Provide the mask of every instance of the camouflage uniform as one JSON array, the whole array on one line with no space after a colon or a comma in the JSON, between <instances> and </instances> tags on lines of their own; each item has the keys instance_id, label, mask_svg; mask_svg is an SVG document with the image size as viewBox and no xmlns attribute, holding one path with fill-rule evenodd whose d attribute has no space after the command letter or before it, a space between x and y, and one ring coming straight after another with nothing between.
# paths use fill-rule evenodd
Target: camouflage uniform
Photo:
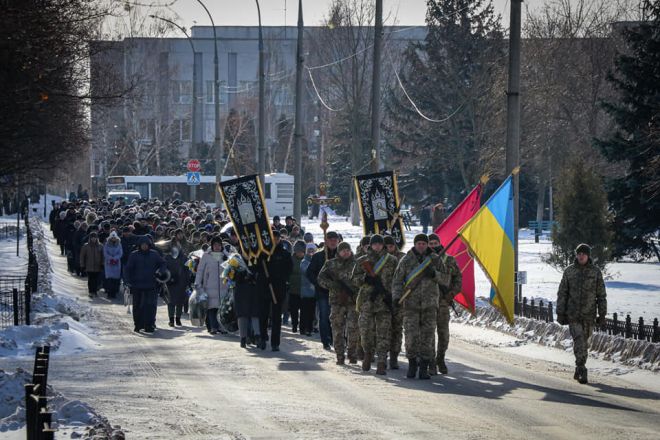
<instances>
[{"instance_id":1,"label":"camouflage uniform","mask_svg":"<svg viewBox=\"0 0 660 440\"><path fill-rule=\"evenodd\" d=\"M437 273L431 278L422 272L419 283L412 290L403 304L405 342L406 354L408 358L416 361L418 358L423 362L429 363L434 357L434 331L436 326L439 295L438 284L441 280L441 276ZM419 255L413 248L403 257L399 263L394 276L392 287L394 301L396 304L405 293L404 284L406 277L418 267L426 257L430 256L432 260L431 267L438 267L438 257L429 249L425 255Z\"/></svg>"},{"instance_id":2,"label":"camouflage uniform","mask_svg":"<svg viewBox=\"0 0 660 440\"><path fill-rule=\"evenodd\" d=\"M355 292L357 290L350 280L355 264L355 259L352 254L351 257L345 260L339 257L327 261L322 267L317 279L320 286L329 290L329 300L331 308L330 319L333 335L334 348L338 359L343 361L346 351L346 340L348 340L348 358L352 361L357 359L357 350L359 342L358 314L356 310L356 295L346 291L346 286ZM344 281L344 287L338 280Z\"/></svg>"},{"instance_id":3,"label":"camouflage uniform","mask_svg":"<svg viewBox=\"0 0 660 440\"><path fill-rule=\"evenodd\" d=\"M390 368L398 368L398 364L396 360L401 351L403 335L403 307L398 304L395 300L393 303L391 336L390 347ZM405 252L397 251L396 254L391 254L397 258L397 263L405 256Z\"/></svg>"},{"instance_id":4,"label":"camouflage uniform","mask_svg":"<svg viewBox=\"0 0 660 440\"><path fill-rule=\"evenodd\" d=\"M384 265L378 274L386 293L391 301L391 292L392 278L397 266L397 260L384 249L378 253L370 249L367 253L358 259L352 276L353 282L356 286L360 286L359 291L357 305L359 312L359 326L362 346L365 354L376 354L378 362L385 362L390 345L391 320L392 322L390 307L386 304L383 294L378 294L373 301L371 295L375 287L365 282L365 271L361 263L369 261L375 269L376 264L384 255L385 259Z\"/></svg>"},{"instance_id":5,"label":"camouflage uniform","mask_svg":"<svg viewBox=\"0 0 660 440\"><path fill-rule=\"evenodd\" d=\"M438 306L437 323L437 344L436 361L431 370L434 375L436 371L436 366L440 367L441 371L446 374L446 368L444 362L445 353L448 347L449 340L449 336L450 307L455 296L461 291L462 285L462 276L454 257L444 254L439 257L439 264L435 267L442 279L439 288L440 292Z\"/></svg>"},{"instance_id":6,"label":"camouflage uniform","mask_svg":"<svg viewBox=\"0 0 660 440\"><path fill-rule=\"evenodd\" d=\"M557 321L561 324L568 324L573 341L573 347L576 360L576 366L584 368L588 355L588 340L591 336L597 311L598 316L605 317L607 313L607 306L605 286L601 271L590 260L584 265L580 265L577 261L565 270L558 290L557 307Z\"/></svg>"}]
</instances>

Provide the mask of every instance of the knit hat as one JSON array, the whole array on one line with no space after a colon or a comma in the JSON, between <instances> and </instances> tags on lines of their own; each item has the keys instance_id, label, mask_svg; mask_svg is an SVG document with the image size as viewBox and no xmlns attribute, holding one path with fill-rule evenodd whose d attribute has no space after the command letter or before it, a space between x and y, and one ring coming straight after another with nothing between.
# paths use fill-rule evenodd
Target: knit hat
<instances>
[{"instance_id":1,"label":"knit hat","mask_svg":"<svg viewBox=\"0 0 660 440\"><path fill-rule=\"evenodd\" d=\"M347 242L342 242L338 244L337 251L338 253L344 250L348 250L351 251L351 247L349 243Z\"/></svg>"},{"instance_id":2,"label":"knit hat","mask_svg":"<svg viewBox=\"0 0 660 440\"><path fill-rule=\"evenodd\" d=\"M417 234L414 239L414 243L418 243L416 242L421 241L428 243L429 240L427 235L425 234Z\"/></svg>"},{"instance_id":3,"label":"knit hat","mask_svg":"<svg viewBox=\"0 0 660 440\"><path fill-rule=\"evenodd\" d=\"M396 245L396 243L393 237L388 235L384 237L384 244L387 245Z\"/></svg>"},{"instance_id":4,"label":"knit hat","mask_svg":"<svg viewBox=\"0 0 660 440\"><path fill-rule=\"evenodd\" d=\"M581 253L585 254L588 256L590 256L591 252L591 248L588 244L582 243L583 244L579 244L575 250L575 252L576 254Z\"/></svg>"},{"instance_id":5,"label":"knit hat","mask_svg":"<svg viewBox=\"0 0 660 440\"><path fill-rule=\"evenodd\" d=\"M327 233L326 238L329 239L338 239L339 237L336 231L331 231Z\"/></svg>"},{"instance_id":6,"label":"knit hat","mask_svg":"<svg viewBox=\"0 0 660 440\"><path fill-rule=\"evenodd\" d=\"M368 236L366 236L361 239L360 244L361 247L370 245L370 237Z\"/></svg>"},{"instance_id":7,"label":"knit hat","mask_svg":"<svg viewBox=\"0 0 660 440\"><path fill-rule=\"evenodd\" d=\"M378 243L383 244L384 244L384 240L382 236L378 234L374 234L371 238L370 241L370 245L373 245Z\"/></svg>"},{"instance_id":8,"label":"knit hat","mask_svg":"<svg viewBox=\"0 0 660 440\"><path fill-rule=\"evenodd\" d=\"M312 243L307 243L306 246L306 252L312 249L313 249L315 252L317 248L316 244Z\"/></svg>"},{"instance_id":9,"label":"knit hat","mask_svg":"<svg viewBox=\"0 0 660 440\"><path fill-rule=\"evenodd\" d=\"M313 243L314 237L313 239L313 234L309 232L306 232L303 237L303 240L307 243Z\"/></svg>"},{"instance_id":10,"label":"knit hat","mask_svg":"<svg viewBox=\"0 0 660 440\"><path fill-rule=\"evenodd\" d=\"M433 233L432 233L428 235L428 239L429 241L434 240L440 242L440 240L437 234Z\"/></svg>"},{"instance_id":11,"label":"knit hat","mask_svg":"<svg viewBox=\"0 0 660 440\"><path fill-rule=\"evenodd\" d=\"M297 240L293 246L293 252L302 252L304 253L306 249L306 245L304 241L300 240Z\"/></svg>"}]
</instances>

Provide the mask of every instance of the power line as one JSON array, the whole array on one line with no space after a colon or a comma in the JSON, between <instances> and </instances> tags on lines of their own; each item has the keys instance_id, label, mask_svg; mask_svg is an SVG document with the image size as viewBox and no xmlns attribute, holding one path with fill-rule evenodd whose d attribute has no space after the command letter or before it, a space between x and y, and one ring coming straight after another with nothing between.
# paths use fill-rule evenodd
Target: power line
<instances>
[{"instance_id":1,"label":"power line","mask_svg":"<svg viewBox=\"0 0 660 440\"><path fill-rule=\"evenodd\" d=\"M321 103L324 107L330 111L335 112L337 112L344 109L334 109L327 105L323 99L320 95L317 87L315 83L314 79L312 75L311 69L308 68L307 70L313 87L318 98Z\"/></svg>"}]
</instances>

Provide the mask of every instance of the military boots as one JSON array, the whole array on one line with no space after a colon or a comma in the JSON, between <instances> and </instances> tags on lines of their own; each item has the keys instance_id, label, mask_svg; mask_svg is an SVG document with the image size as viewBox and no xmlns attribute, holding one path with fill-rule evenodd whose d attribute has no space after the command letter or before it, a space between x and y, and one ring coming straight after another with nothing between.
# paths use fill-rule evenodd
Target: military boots
<instances>
[{"instance_id":1,"label":"military boots","mask_svg":"<svg viewBox=\"0 0 660 440\"><path fill-rule=\"evenodd\" d=\"M420 360L419 375L419 379L430 379L430 376L428 372L429 362L424 360L422 360L421 362Z\"/></svg>"},{"instance_id":2,"label":"military boots","mask_svg":"<svg viewBox=\"0 0 660 440\"><path fill-rule=\"evenodd\" d=\"M384 360L379 360L377 364L377 368L376 373L378 375L386 375L386 361Z\"/></svg>"},{"instance_id":3,"label":"military boots","mask_svg":"<svg viewBox=\"0 0 660 440\"><path fill-rule=\"evenodd\" d=\"M418 367L417 364L417 360L413 358L409 358L408 362L409 362L408 370L406 376L406 377L411 379L416 377L415 376L417 375L417 371Z\"/></svg>"},{"instance_id":4,"label":"military boots","mask_svg":"<svg viewBox=\"0 0 660 440\"><path fill-rule=\"evenodd\" d=\"M336 363L338 365L345 365L345 357L343 355L339 355L338 353Z\"/></svg>"},{"instance_id":5,"label":"military boots","mask_svg":"<svg viewBox=\"0 0 660 440\"><path fill-rule=\"evenodd\" d=\"M580 384L586 384L588 383L587 370L585 366L581 366L579 367L578 368L578 379L577 379Z\"/></svg>"},{"instance_id":6,"label":"military boots","mask_svg":"<svg viewBox=\"0 0 660 440\"><path fill-rule=\"evenodd\" d=\"M436 361L437 361L437 367L439 372L444 375L448 374L448 370L447 366L445 362L445 358L444 353L440 355L439 355Z\"/></svg>"}]
</instances>

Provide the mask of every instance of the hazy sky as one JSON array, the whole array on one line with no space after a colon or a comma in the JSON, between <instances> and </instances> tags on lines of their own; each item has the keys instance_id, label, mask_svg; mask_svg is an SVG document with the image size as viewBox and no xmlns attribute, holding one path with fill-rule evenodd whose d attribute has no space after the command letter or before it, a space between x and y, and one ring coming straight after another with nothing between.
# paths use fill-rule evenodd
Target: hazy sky
<instances>
[{"instance_id":1,"label":"hazy sky","mask_svg":"<svg viewBox=\"0 0 660 440\"><path fill-rule=\"evenodd\" d=\"M211 13L216 25L257 25L257 12L255 2L251 0L202 0ZM426 5L426 0L384 0L384 17L391 17L385 24L391 24L395 16L398 25L417 25L424 24ZM284 25L295 26L297 21L298 0L260 0L262 11L262 21L264 25ZM187 27L195 25L210 25L209 18L196 0L177 0L171 9L181 17L181 24ZM326 14L331 0L303 0L304 20L306 25L318 25ZM510 5L508 0L492 0L496 11L501 14L504 20L503 27L507 29ZM164 0L160 0L162 4L169 3ZM538 0L529 0L533 3ZM523 16L525 6L523 3Z\"/></svg>"}]
</instances>

